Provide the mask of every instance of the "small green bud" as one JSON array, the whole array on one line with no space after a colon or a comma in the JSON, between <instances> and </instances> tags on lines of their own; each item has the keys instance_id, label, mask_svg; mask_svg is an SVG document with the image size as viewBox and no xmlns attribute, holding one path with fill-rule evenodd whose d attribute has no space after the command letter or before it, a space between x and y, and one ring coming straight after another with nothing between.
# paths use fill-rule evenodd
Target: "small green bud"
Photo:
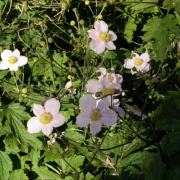
<instances>
[{"instance_id":1,"label":"small green bud","mask_svg":"<svg viewBox=\"0 0 180 180\"><path fill-rule=\"evenodd\" d=\"M77 8L73 8L73 11L76 12L77 10Z\"/></svg>"},{"instance_id":2,"label":"small green bud","mask_svg":"<svg viewBox=\"0 0 180 180\"><path fill-rule=\"evenodd\" d=\"M53 40L50 36L48 39L49 44L50 43L54 42L53 41Z\"/></svg>"},{"instance_id":3,"label":"small green bud","mask_svg":"<svg viewBox=\"0 0 180 180\"><path fill-rule=\"evenodd\" d=\"M97 18L101 20L102 18L103 20L103 17L100 13L100 16L99 14Z\"/></svg>"},{"instance_id":4,"label":"small green bud","mask_svg":"<svg viewBox=\"0 0 180 180\"><path fill-rule=\"evenodd\" d=\"M71 70L73 74L76 74L77 72L77 68L73 67L72 66Z\"/></svg>"},{"instance_id":5,"label":"small green bud","mask_svg":"<svg viewBox=\"0 0 180 180\"><path fill-rule=\"evenodd\" d=\"M41 41L40 44L42 47L45 46L45 41Z\"/></svg>"},{"instance_id":6,"label":"small green bud","mask_svg":"<svg viewBox=\"0 0 180 180\"><path fill-rule=\"evenodd\" d=\"M82 26L83 24L84 26L85 22L84 20L80 20L79 22Z\"/></svg>"},{"instance_id":7,"label":"small green bud","mask_svg":"<svg viewBox=\"0 0 180 180\"><path fill-rule=\"evenodd\" d=\"M37 56L36 58L35 56L33 59L34 62L37 62L38 60Z\"/></svg>"},{"instance_id":8,"label":"small green bud","mask_svg":"<svg viewBox=\"0 0 180 180\"><path fill-rule=\"evenodd\" d=\"M18 101L21 103L22 101L23 103L23 97L19 97Z\"/></svg>"},{"instance_id":9,"label":"small green bud","mask_svg":"<svg viewBox=\"0 0 180 180\"><path fill-rule=\"evenodd\" d=\"M65 179L66 175L64 173L60 173L62 174L60 175L62 179Z\"/></svg>"},{"instance_id":10,"label":"small green bud","mask_svg":"<svg viewBox=\"0 0 180 180\"><path fill-rule=\"evenodd\" d=\"M34 81L38 81L38 76L34 76L33 79Z\"/></svg>"},{"instance_id":11,"label":"small green bud","mask_svg":"<svg viewBox=\"0 0 180 180\"><path fill-rule=\"evenodd\" d=\"M26 94L27 92L27 87L22 89L22 93Z\"/></svg>"},{"instance_id":12,"label":"small green bud","mask_svg":"<svg viewBox=\"0 0 180 180\"><path fill-rule=\"evenodd\" d=\"M67 3L63 2L61 5L61 7L64 11L67 7Z\"/></svg>"},{"instance_id":13,"label":"small green bud","mask_svg":"<svg viewBox=\"0 0 180 180\"><path fill-rule=\"evenodd\" d=\"M106 3L105 1L103 4L104 7L107 7L108 5L107 1Z\"/></svg>"},{"instance_id":14,"label":"small green bud","mask_svg":"<svg viewBox=\"0 0 180 180\"><path fill-rule=\"evenodd\" d=\"M71 26L75 26L76 23L73 19L70 23Z\"/></svg>"},{"instance_id":15,"label":"small green bud","mask_svg":"<svg viewBox=\"0 0 180 180\"><path fill-rule=\"evenodd\" d=\"M90 4L89 0L86 0L85 3L85 5L89 5Z\"/></svg>"},{"instance_id":16,"label":"small green bud","mask_svg":"<svg viewBox=\"0 0 180 180\"><path fill-rule=\"evenodd\" d=\"M178 62L177 64L176 62L176 67L179 68L180 68L180 62Z\"/></svg>"},{"instance_id":17,"label":"small green bud","mask_svg":"<svg viewBox=\"0 0 180 180\"><path fill-rule=\"evenodd\" d=\"M145 83L147 86L151 85L151 81L152 80L148 79L146 81L145 79Z\"/></svg>"},{"instance_id":18,"label":"small green bud","mask_svg":"<svg viewBox=\"0 0 180 180\"><path fill-rule=\"evenodd\" d=\"M0 52L3 52L4 49L3 46L0 46Z\"/></svg>"}]
</instances>

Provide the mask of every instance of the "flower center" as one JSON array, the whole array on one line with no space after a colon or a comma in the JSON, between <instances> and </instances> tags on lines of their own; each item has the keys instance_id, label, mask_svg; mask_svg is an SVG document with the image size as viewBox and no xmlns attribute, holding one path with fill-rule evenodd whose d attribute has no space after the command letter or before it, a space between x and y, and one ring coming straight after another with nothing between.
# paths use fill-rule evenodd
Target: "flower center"
<instances>
[{"instance_id":1,"label":"flower center","mask_svg":"<svg viewBox=\"0 0 180 180\"><path fill-rule=\"evenodd\" d=\"M113 78L114 80L113 75L112 77L109 73L108 78L112 84Z\"/></svg>"},{"instance_id":2,"label":"flower center","mask_svg":"<svg viewBox=\"0 0 180 180\"><path fill-rule=\"evenodd\" d=\"M140 58L136 58L134 61L134 62L136 66L140 66L143 62L144 61Z\"/></svg>"},{"instance_id":3,"label":"flower center","mask_svg":"<svg viewBox=\"0 0 180 180\"><path fill-rule=\"evenodd\" d=\"M110 40L110 36L108 32L101 32L99 33L99 37L102 41L106 42Z\"/></svg>"},{"instance_id":4,"label":"flower center","mask_svg":"<svg viewBox=\"0 0 180 180\"><path fill-rule=\"evenodd\" d=\"M100 113L98 108L96 108L92 110L90 114L90 117L92 121L98 121L101 117Z\"/></svg>"},{"instance_id":5,"label":"flower center","mask_svg":"<svg viewBox=\"0 0 180 180\"><path fill-rule=\"evenodd\" d=\"M47 112L45 112L41 114L39 118L39 121L43 124L45 125L50 123L52 119L52 115L49 113Z\"/></svg>"},{"instance_id":6,"label":"flower center","mask_svg":"<svg viewBox=\"0 0 180 180\"><path fill-rule=\"evenodd\" d=\"M8 58L8 62L11 64L12 64L16 63L17 59L15 56L11 56Z\"/></svg>"},{"instance_id":7,"label":"flower center","mask_svg":"<svg viewBox=\"0 0 180 180\"><path fill-rule=\"evenodd\" d=\"M103 94L113 94L115 90L114 88L102 88L101 91Z\"/></svg>"}]
</instances>

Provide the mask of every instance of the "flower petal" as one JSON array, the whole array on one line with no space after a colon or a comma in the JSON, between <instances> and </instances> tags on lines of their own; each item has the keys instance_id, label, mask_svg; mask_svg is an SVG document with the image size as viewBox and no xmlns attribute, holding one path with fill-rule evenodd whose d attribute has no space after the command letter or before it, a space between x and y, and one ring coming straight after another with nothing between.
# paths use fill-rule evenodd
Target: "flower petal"
<instances>
[{"instance_id":1,"label":"flower petal","mask_svg":"<svg viewBox=\"0 0 180 180\"><path fill-rule=\"evenodd\" d=\"M144 53L142 54L141 54L140 58L143 59L144 62L149 62L150 60L149 54L148 53Z\"/></svg>"},{"instance_id":2,"label":"flower petal","mask_svg":"<svg viewBox=\"0 0 180 180\"><path fill-rule=\"evenodd\" d=\"M31 133L37 133L41 131L43 124L41 124L38 118L39 117L32 117L27 123L28 132Z\"/></svg>"},{"instance_id":3,"label":"flower petal","mask_svg":"<svg viewBox=\"0 0 180 180\"><path fill-rule=\"evenodd\" d=\"M91 112L92 110L92 109L96 108L96 101L94 97L93 97L89 94L85 94L85 95L81 97L79 101L79 105L82 110L86 112Z\"/></svg>"},{"instance_id":4,"label":"flower petal","mask_svg":"<svg viewBox=\"0 0 180 180\"><path fill-rule=\"evenodd\" d=\"M99 39L95 40L93 40L90 44L90 48L98 54L102 53L105 49L105 43Z\"/></svg>"},{"instance_id":5,"label":"flower petal","mask_svg":"<svg viewBox=\"0 0 180 180\"><path fill-rule=\"evenodd\" d=\"M91 79L87 81L86 89L90 92L93 93L100 92L103 87L101 83L97 80L93 79Z\"/></svg>"},{"instance_id":6,"label":"flower petal","mask_svg":"<svg viewBox=\"0 0 180 180\"><path fill-rule=\"evenodd\" d=\"M17 71L18 70L18 66L16 62L15 64L10 65L9 70L12 71Z\"/></svg>"},{"instance_id":7,"label":"flower petal","mask_svg":"<svg viewBox=\"0 0 180 180\"><path fill-rule=\"evenodd\" d=\"M0 69L3 70L7 69L11 66L10 65L7 61L2 61L0 64Z\"/></svg>"},{"instance_id":8,"label":"flower petal","mask_svg":"<svg viewBox=\"0 0 180 180\"><path fill-rule=\"evenodd\" d=\"M16 56L14 57L19 58L20 54L20 51L17 49L16 49L12 52L13 56Z\"/></svg>"},{"instance_id":9,"label":"flower petal","mask_svg":"<svg viewBox=\"0 0 180 180\"><path fill-rule=\"evenodd\" d=\"M110 38L111 41L115 41L117 38L117 36L113 31L109 30Z\"/></svg>"},{"instance_id":10,"label":"flower petal","mask_svg":"<svg viewBox=\"0 0 180 180\"><path fill-rule=\"evenodd\" d=\"M90 132L95 135L96 134L99 132L100 132L102 125L103 124L99 121L92 121L91 125L90 126Z\"/></svg>"},{"instance_id":11,"label":"flower petal","mask_svg":"<svg viewBox=\"0 0 180 180\"><path fill-rule=\"evenodd\" d=\"M100 101L99 102L97 106L98 110L99 108L100 113L102 113L106 111L107 111L108 107L109 109L109 104L107 98L105 98Z\"/></svg>"},{"instance_id":12,"label":"flower petal","mask_svg":"<svg viewBox=\"0 0 180 180\"><path fill-rule=\"evenodd\" d=\"M102 113L101 115L101 119L100 120L105 126L109 126L114 125L117 121L117 116L116 112L110 109L108 109L108 110Z\"/></svg>"},{"instance_id":13,"label":"flower petal","mask_svg":"<svg viewBox=\"0 0 180 180\"><path fill-rule=\"evenodd\" d=\"M50 124L46 125L45 124L42 128L42 132L47 136L48 136L52 133L53 129L52 125Z\"/></svg>"},{"instance_id":14,"label":"flower petal","mask_svg":"<svg viewBox=\"0 0 180 180\"><path fill-rule=\"evenodd\" d=\"M34 116L35 114L38 118L42 113L46 112L45 111L42 105L36 104L34 104L33 106L33 110Z\"/></svg>"},{"instance_id":15,"label":"flower petal","mask_svg":"<svg viewBox=\"0 0 180 180\"><path fill-rule=\"evenodd\" d=\"M60 102L54 98L52 98L47 101L46 102L44 106L46 112L49 112L53 115L55 115L59 113L60 106Z\"/></svg>"},{"instance_id":16,"label":"flower petal","mask_svg":"<svg viewBox=\"0 0 180 180\"><path fill-rule=\"evenodd\" d=\"M95 40L99 39L98 34L100 33L94 29L90 29L89 31L88 29L89 37L92 38L94 40Z\"/></svg>"},{"instance_id":17,"label":"flower petal","mask_svg":"<svg viewBox=\"0 0 180 180\"><path fill-rule=\"evenodd\" d=\"M28 57L23 56L19 56L18 59L17 64L18 66L22 66L26 64L27 64L28 59L26 58Z\"/></svg>"},{"instance_id":18,"label":"flower petal","mask_svg":"<svg viewBox=\"0 0 180 180\"><path fill-rule=\"evenodd\" d=\"M58 127L64 124L65 120L65 117L61 114L55 114L57 115L53 115L53 118L51 122L49 123L54 127Z\"/></svg>"},{"instance_id":19,"label":"flower petal","mask_svg":"<svg viewBox=\"0 0 180 180\"><path fill-rule=\"evenodd\" d=\"M12 51L10 50L5 50L1 53L1 57L3 61L7 61L8 58L13 55Z\"/></svg>"},{"instance_id":20,"label":"flower petal","mask_svg":"<svg viewBox=\"0 0 180 180\"><path fill-rule=\"evenodd\" d=\"M87 126L90 122L91 120L88 112L84 112L80 114L76 117L76 124L81 127L83 127Z\"/></svg>"},{"instance_id":21,"label":"flower petal","mask_svg":"<svg viewBox=\"0 0 180 180\"><path fill-rule=\"evenodd\" d=\"M112 41L109 41L105 43L105 47L110 50L115 50L116 48L116 47Z\"/></svg>"},{"instance_id":22,"label":"flower petal","mask_svg":"<svg viewBox=\"0 0 180 180\"><path fill-rule=\"evenodd\" d=\"M96 21L94 26L96 31L101 32L108 32L108 26L104 21L100 21L98 20Z\"/></svg>"},{"instance_id":23,"label":"flower petal","mask_svg":"<svg viewBox=\"0 0 180 180\"><path fill-rule=\"evenodd\" d=\"M111 83L108 77L109 76L105 76L101 78L100 81L100 82L102 86L102 88L109 88L111 85Z\"/></svg>"},{"instance_id":24,"label":"flower petal","mask_svg":"<svg viewBox=\"0 0 180 180\"><path fill-rule=\"evenodd\" d=\"M135 68L134 59L125 59L124 67L128 69L132 69L134 66Z\"/></svg>"},{"instance_id":25,"label":"flower petal","mask_svg":"<svg viewBox=\"0 0 180 180\"><path fill-rule=\"evenodd\" d=\"M112 109L117 112L119 116L123 119L124 119L125 111L120 107L116 106L112 106Z\"/></svg>"}]
</instances>

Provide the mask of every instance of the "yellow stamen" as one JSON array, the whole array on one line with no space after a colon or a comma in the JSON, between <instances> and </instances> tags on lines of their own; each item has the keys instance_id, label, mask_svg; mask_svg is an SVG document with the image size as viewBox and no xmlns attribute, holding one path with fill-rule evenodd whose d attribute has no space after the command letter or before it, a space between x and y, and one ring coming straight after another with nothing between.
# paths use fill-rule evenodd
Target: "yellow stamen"
<instances>
[{"instance_id":1,"label":"yellow stamen","mask_svg":"<svg viewBox=\"0 0 180 180\"><path fill-rule=\"evenodd\" d=\"M52 115L49 113L47 112L45 112L41 114L39 118L39 121L43 124L45 125L50 123L52 119Z\"/></svg>"},{"instance_id":2,"label":"yellow stamen","mask_svg":"<svg viewBox=\"0 0 180 180\"><path fill-rule=\"evenodd\" d=\"M101 117L100 112L99 114L99 110L100 109L96 108L92 110L90 114L90 117L92 121L98 121Z\"/></svg>"},{"instance_id":3,"label":"yellow stamen","mask_svg":"<svg viewBox=\"0 0 180 180\"><path fill-rule=\"evenodd\" d=\"M115 89L113 88L102 88L101 91L103 94L113 94Z\"/></svg>"},{"instance_id":4,"label":"yellow stamen","mask_svg":"<svg viewBox=\"0 0 180 180\"><path fill-rule=\"evenodd\" d=\"M140 58L136 58L134 61L134 63L136 66L140 66L143 62L144 61Z\"/></svg>"},{"instance_id":5,"label":"yellow stamen","mask_svg":"<svg viewBox=\"0 0 180 180\"><path fill-rule=\"evenodd\" d=\"M114 78L109 74L108 77L111 83L112 83L112 82Z\"/></svg>"},{"instance_id":6,"label":"yellow stamen","mask_svg":"<svg viewBox=\"0 0 180 180\"><path fill-rule=\"evenodd\" d=\"M8 58L8 62L11 64L12 64L16 63L17 59L15 56L11 56Z\"/></svg>"},{"instance_id":7,"label":"yellow stamen","mask_svg":"<svg viewBox=\"0 0 180 180\"><path fill-rule=\"evenodd\" d=\"M99 35L99 37L102 41L107 42L110 40L110 36L108 32L100 32Z\"/></svg>"}]
</instances>

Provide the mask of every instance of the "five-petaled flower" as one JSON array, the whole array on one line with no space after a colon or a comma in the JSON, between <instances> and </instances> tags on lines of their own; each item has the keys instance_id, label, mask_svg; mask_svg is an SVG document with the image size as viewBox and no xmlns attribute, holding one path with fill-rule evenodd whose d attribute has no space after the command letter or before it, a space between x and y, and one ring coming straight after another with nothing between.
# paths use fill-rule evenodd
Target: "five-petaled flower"
<instances>
[{"instance_id":1,"label":"five-petaled flower","mask_svg":"<svg viewBox=\"0 0 180 180\"><path fill-rule=\"evenodd\" d=\"M28 57L22 56L20 55L20 51L17 49L16 48L13 52L10 50L4 50L1 54L1 55L2 60L0 64L0 69L3 70L8 69L9 67L10 71L17 71L18 69L18 67L22 66L26 64L27 64L28 59L26 58Z\"/></svg>"},{"instance_id":2,"label":"five-petaled flower","mask_svg":"<svg viewBox=\"0 0 180 180\"><path fill-rule=\"evenodd\" d=\"M94 25L95 29L92 29L88 30L89 36L89 37L93 39L91 43L90 44L91 49L97 53L98 54L102 53L105 49L105 47L110 50L115 50L116 48L116 47L112 41L115 41L117 38L116 34L113 31L109 30L108 32L108 25L103 21L101 21L97 20Z\"/></svg>"},{"instance_id":3,"label":"five-petaled flower","mask_svg":"<svg viewBox=\"0 0 180 180\"><path fill-rule=\"evenodd\" d=\"M76 117L76 124L81 127L85 127L86 126L90 123L90 130L93 135L97 134L101 129L103 123L106 126L110 126L114 125L117 121L117 115L113 110L109 109L109 104L107 100L108 99L103 99L97 103L95 98L93 97L89 94L85 94L85 95L81 97L79 101L80 105L80 108L84 111Z\"/></svg>"},{"instance_id":4,"label":"five-petaled flower","mask_svg":"<svg viewBox=\"0 0 180 180\"><path fill-rule=\"evenodd\" d=\"M148 63L150 60L149 54L147 52L145 53L144 53L140 55L136 53L134 53L132 54L132 58L126 59L124 65L125 68L130 69L131 69L131 73L134 74L138 72L138 71L142 72L146 72L150 70L150 64Z\"/></svg>"},{"instance_id":5,"label":"five-petaled flower","mask_svg":"<svg viewBox=\"0 0 180 180\"><path fill-rule=\"evenodd\" d=\"M52 133L53 129L53 127L58 127L64 124L65 120L65 117L61 114L59 114L60 102L54 98L52 98L45 102L44 108L43 106L38 104L34 104L33 109L33 111L36 117L32 117L28 122L27 125L29 134L30 133L37 133L41 131L47 136L48 136Z\"/></svg>"}]
</instances>

